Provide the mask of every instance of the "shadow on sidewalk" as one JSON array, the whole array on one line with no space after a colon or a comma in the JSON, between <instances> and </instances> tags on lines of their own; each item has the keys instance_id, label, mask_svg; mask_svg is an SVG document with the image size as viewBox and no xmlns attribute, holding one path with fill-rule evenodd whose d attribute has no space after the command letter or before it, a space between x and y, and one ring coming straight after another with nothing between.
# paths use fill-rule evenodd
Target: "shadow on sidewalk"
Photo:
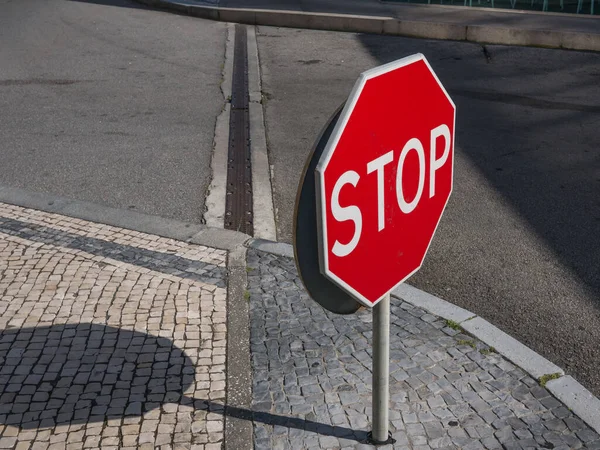
<instances>
[{"instance_id":1,"label":"shadow on sidewalk","mask_svg":"<svg viewBox=\"0 0 600 450\"><path fill-rule=\"evenodd\" d=\"M83 236L32 223L4 217L0 217L0 231L3 233L36 242L83 251L95 255L134 265L169 275L215 285L219 287L225 287L226 268L196 260L191 260L177 255L135 247L95 238Z\"/></svg>"},{"instance_id":2,"label":"shadow on sidewalk","mask_svg":"<svg viewBox=\"0 0 600 450\"><path fill-rule=\"evenodd\" d=\"M596 54L560 50L454 44L386 36L358 35L360 42L379 64L383 64L416 52L424 52L457 105L456 155L467 157L493 187L531 228L552 250L560 262L571 270L596 297L600 299L600 238L600 161L598 127L600 120L600 91L594 87L599 74L597 68L600 60ZM466 213L458 226L468 232L472 218ZM465 197L469 201L476 202L482 199ZM513 278L518 279L520 275L516 270Z\"/></svg>"},{"instance_id":3,"label":"shadow on sidewalk","mask_svg":"<svg viewBox=\"0 0 600 450\"><path fill-rule=\"evenodd\" d=\"M17 427L24 430L46 428L62 425L88 423L141 415L169 403L188 405L194 409L262 423L306 430L317 433L361 441L365 439L367 433L296 418L277 415L224 405L220 402L188 397L184 394L195 384L196 369L189 356L169 339L139 332L102 325L83 323L42 327L6 329L0 332L0 423Z\"/></svg>"}]
</instances>

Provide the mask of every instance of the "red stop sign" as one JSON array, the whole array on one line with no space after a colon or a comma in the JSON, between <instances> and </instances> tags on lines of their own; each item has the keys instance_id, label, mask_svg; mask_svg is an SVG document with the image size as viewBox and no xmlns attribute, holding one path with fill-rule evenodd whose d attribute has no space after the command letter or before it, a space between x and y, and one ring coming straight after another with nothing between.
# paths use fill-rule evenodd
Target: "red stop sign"
<instances>
[{"instance_id":1,"label":"red stop sign","mask_svg":"<svg viewBox=\"0 0 600 450\"><path fill-rule=\"evenodd\" d=\"M452 189L454 149L455 106L423 55L417 54L365 72L359 78L347 102L316 169L320 240L320 261L322 273L366 306L373 306L387 294L417 271L421 266Z\"/></svg>"}]
</instances>

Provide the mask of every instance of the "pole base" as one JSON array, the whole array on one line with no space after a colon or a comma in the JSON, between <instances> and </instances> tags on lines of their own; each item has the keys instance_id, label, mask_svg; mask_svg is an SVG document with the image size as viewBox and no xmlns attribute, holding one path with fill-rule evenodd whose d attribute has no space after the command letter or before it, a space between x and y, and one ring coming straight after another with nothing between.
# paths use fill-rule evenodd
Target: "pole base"
<instances>
[{"instance_id":1,"label":"pole base","mask_svg":"<svg viewBox=\"0 0 600 450\"><path fill-rule=\"evenodd\" d=\"M369 432L367 436L367 443L372 445L379 446L393 444L397 441L396 440L392 438L392 436L391 432L388 432L388 439L384 441L379 441L374 439L372 433L373 432Z\"/></svg>"}]
</instances>

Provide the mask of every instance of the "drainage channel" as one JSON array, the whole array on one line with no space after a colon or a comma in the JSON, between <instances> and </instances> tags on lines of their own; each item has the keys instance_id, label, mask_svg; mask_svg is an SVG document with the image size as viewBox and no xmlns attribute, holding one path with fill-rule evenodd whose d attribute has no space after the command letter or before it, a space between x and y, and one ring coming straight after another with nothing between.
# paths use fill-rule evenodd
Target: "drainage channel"
<instances>
[{"instance_id":1,"label":"drainage channel","mask_svg":"<svg viewBox=\"0 0 600 450\"><path fill-rule=\"evenodd\" d=\"M230 115L226 202L225 209L225 228L243 232L253 236L252 178L249 119L248 68L247 35L247 28L243 25L236 25L234 48L234 57L232 79L232 90Z\"/></svg>"}]
</instances>

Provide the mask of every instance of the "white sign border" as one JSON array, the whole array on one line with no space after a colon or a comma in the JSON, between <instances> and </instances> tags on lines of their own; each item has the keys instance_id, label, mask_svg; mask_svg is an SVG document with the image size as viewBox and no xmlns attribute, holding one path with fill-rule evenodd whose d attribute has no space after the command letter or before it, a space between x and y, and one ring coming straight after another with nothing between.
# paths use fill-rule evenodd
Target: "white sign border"
<instances>
[{"instance_id":1,"label":"white sign border","mask_svg":"<svg viewBox=\"0 0 600 450\"><path fill-rule=\"evenodd\" d=\"M321 273L341 287L362 304L368 307L373 307L392 291L418 271L422 265L438 227L453 189L454 177L456 106L423 54L418 53L366 71L360 75L352 90L316 167L316 175L317 229L319 244L319 261ZM368 80L422 60L427 66L448 100L452 105L454 110L452 144L452 170L450 191L422 259L417 268L405 277L374 302L372 303L357 291L329 270L327 233L323 232L327 229L327 215L322 206L326 204L324 185L324 173L342 135L365 85Z\"/></svg>"}]
</instances>

